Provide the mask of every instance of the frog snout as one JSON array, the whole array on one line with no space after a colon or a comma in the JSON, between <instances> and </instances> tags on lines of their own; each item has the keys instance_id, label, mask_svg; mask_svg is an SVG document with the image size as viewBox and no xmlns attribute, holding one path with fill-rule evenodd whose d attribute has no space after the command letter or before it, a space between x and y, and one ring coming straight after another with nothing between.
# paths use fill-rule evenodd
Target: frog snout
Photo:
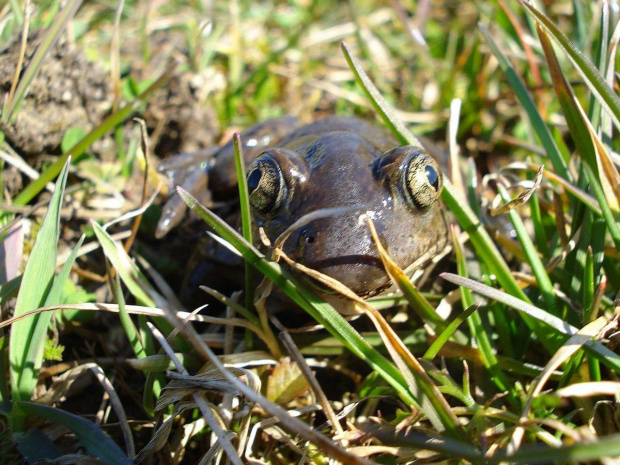
<instances>
[{"instance_id":1,"label":"frog snout","mask_svg":"<svg viewBox=\"0 0 620 465\"><path fill-rule=\"evenodd\" d=\"M355 218L347 219L339 217L338 221L316 220L301 227L294 231L284 244L284 252L296 262L325 274L339 281L361 296L373 295L385 288L390 282L385 272L377 251L365 224L358 224Z\"/></svg>"}]
</instances>

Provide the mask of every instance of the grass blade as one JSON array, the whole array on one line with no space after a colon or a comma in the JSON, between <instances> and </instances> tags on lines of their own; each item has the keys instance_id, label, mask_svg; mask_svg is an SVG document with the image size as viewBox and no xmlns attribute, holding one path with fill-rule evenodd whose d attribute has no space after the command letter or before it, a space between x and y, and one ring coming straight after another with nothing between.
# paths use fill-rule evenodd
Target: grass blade
<instances>
[{"instance_id":1,"label":"grass blade","mask_svg":"<svg viewBox=\"0 0 620 465\"><path fill-rule=\"evenodd\" d=\"M525 9L542 28L547 31L549 35L560 47L567 55L577 70L582 76L586 84L590 90L596 97L606 111L611 117L617 128L620 129L620 100L613 90L607 83L602 75L593 63L586 57L584 53L577 49L549 18L537 9L530 3L523 0L519 1Z\"/></svg>"},{"instance_id":2,"label":"grass blade","mask_svg":"<svg viewBox=\"0 0 620 465\"><path fill-rule=\"evenodd\" d=\"M141 359L147 356L147 353L144 347L134 324L126 308L125 300L122 291L119 275L117 274L114 279L116 299L118 303L119 313L119 319L131 346L136 358Z\"/></svg>"},{"instance_id":3,"label":"grass blade","mask_svg":"<svg viewBox=\"0 0 620 465\"><path fill-rule=\"evenodd\" d=\"M577 151L585 163L584 169L589 182L601 209L602 214L606 221L608 227L617 249L620 250L620 230L611 208L617 204L617 194L608 188L606 192L603 187L596 149L605 150L602 144L597 139L596 132L592 130L586 116L563 75L545 29L539 29L539 37L549 65L555 91L569 127L571 135L577 147ZM608 178L610 185L616 179Z\"/></svg>"},{"instance_id":4,"label":"grass blade","mask_svg":"<svg viewBox=\"0 0 620 465\"><path fill-rule=\"evenodd\" d=\"M253 243L252 234L252 230L248 190L244 156L243 157L242 143L239 134L236 132L233 136L234 144L234 155L239 193L241 216L242 232L243 236L249 243ZM245 298L246 308L249 312L253 308L254 268L250 266L245 266Z\"/></svg>"},{"instance_id":5,"label":"grass blade","mask_svg":"<svg viewBox=\"0 0 620 465\"><path fill-rule=\"evenodd\" d=\"M43 223L39 231L23 275L19 293L17 299L14 315L19 316L44 304L52 288L56 265L57 243L59 235L60 212L68 170L69 161L67 161L59 177ZM35 315L17 322L13 325L9 346L9 357L11 368L11 385L14 400L29 400L36 385L38 371L42 362L45 334L52 313ZM14 431L23 428L23 417L16 413L12 418Z\"/></svg>"},{"instance_id":6,"label":"grass blade","mask_svg":"<svg viewBox=\"0 0 620 465\"><path fill-rule=\"evenodd\" d=\"M54 281L53 285L45 301L45 306L52 306L60 303L60 302L65 284L68 278L74 263L77 258L77 255L84 241L85 237L83 234L74 247L69 256L63 265L57 277Z\"/></svg>"},{"instance_id":7,"label":"grass blade","mask_svg":"<svg viewBox=\"0 0 620 465\"><path fill-rule=\"evenodd\" d=\"M487 28L483 25L479 23L479 29L494 55L497 59L516 95L527 114L534 130L542 143L547 155L553 166L556 173L563 178L567 180L571 180L566 163L551 133L542 118L534 102L528 92L524 84L508 60L499 48Z\"/></svg>"},{"instance_id":8,"label":"grass blade","mask_svg":"<svg viewBox=\"0 0 620 465\"><path fill-rule=\"evenodd\" d=\"M528 261L536 278L540 291L547 306L547 310L551 313L557 316L559 312L551 279L547 273L535 247L530 238L523 221L515 209L511 209L508 213L509 218L516 232L518 240L522 249L525 253ZM508 202L509 198L503 186L498 184L498 189L503 202Z\"/></svg>"},{"instance_id":9,"label":"grass blade","mask_svg":"<svg viewBox=\"0 0 620 465\"><path fill-rule=\"evenodd\" d=\"M513 405L518 405L519 403L516 396L504 374L499 367L497 358L493 350L493 345L483 325L481 317L479 313L476 309L480 304L476 305L471 292L468 288L461 287L461 299L464 310L466 315L469 309L473 309L471 315L468 319L470 330L474 336L478 350L484 365L491 374L493 381L501 392L507 392L510 400ZM465 257L461 245L458 240L458 234L453 230L453 244L458 272L462 276L467 277L467 266Z\"/></svg>"},{"instance_id":10,"label":"grass blade","mask_svg":"<svg viewBox=\"0 0 620 465\"><path fill-rule=\"evenodd\" d=\"M156 300L161 303L163 299L161 299L137 266L131 259L120 244L114 241L102 227L97 222L92 222L93 229L107 258L112 264L129 290L136 299L139 304L151 307L156 306Z\"/></svg>"},{"instance_id":11,"label":"grass blade","mask_svg":"<svg viewBox=\"0 0 620 465\"><path fill-rule=\"evenodd\" d=\"M396 264L382 245L375 227L371 219L367 215L366 220L376 247L384 267L391 279L399 288L411 307L420 317L423 321L427 321L433 324L440 331L446 327L446 323L437 313L435 309L422 294L411 281L404 271Z\"/></svg>"},{"instance_id":12,"label":"grass blade","mask_svg":"<svg viewBox=\"0 0 620 465\"><path fill-rule=\"evenodd\" d=\"M24 12L20 1L18 0L9 0L9 3L14 16L18 25L21 25L24 21Z\"/></svg>"},{"instance_id":13,"label":"grass blade","mask_svg":"<svg viewBox=\"0 0 620 465\"><path fill-rule=\"evenodd\" d=\"M381 116L385 124L400 141L406 144L423 148L423 144L412 134L408 130L396 116L393 111L363 69L360 62L353 56L346 43L342 42L342 49L349 66L354 73L356 80L365 93L378 114Z\"/></svg>"},{"instance_id":14,"label":"grass blade","mask_svg":"<svg viewBox=\"0 0 620 465\"><path fill-rule=\"evenodd\" d=\"M512 296L476 281L449 273L442 273L440 276L448 281L461 286L466 286L479 294L503 303L538 320L554 330L556 339L561 338L563 343L567 336L572 336L578 332L576 328L562 320L529 303L519 300ZM612 351L597 341L589 341L586 346L597 358L615 371L620 373L620 357ZM547 331L547 338L553 337Z\"/></svg>"},{"instance_id":15,"label":"grass blade","mask_svg":"<svg viewBox=\"0 0 620 465\"><path fill-rule=\"evenodd\" d=\"M522 447L509 457L504 450L498 450L492 455L483 453L471 446L467 447L450 439L439 439L420 433L415 433L404 436L395 436L378 430L376 434L383 443L405 447L412 447L416 449L436 451L451 457L468 460L473 463L482 464L495 464L508 463L529 464L570 463L595 461L620 455L620 434L616 434L600 437L594 442L584 442L557 447L535 445Z\"/></svg>"}]
</instances>

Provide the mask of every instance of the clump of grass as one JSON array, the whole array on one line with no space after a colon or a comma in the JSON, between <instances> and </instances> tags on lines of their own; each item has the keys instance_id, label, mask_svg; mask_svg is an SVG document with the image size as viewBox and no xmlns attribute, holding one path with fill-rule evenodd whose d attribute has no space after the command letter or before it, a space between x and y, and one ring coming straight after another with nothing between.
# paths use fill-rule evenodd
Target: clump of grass
<instances>
[{"instance_id":1,"label":"clump of grass","mask_svg":"<svg viewBox=\"0 0 620 465\"><path fill-rule=\"evenodd\" d=\"M0 289L3 301L20 286L9 331L3 339L0 391L12 434L21 454L30 460L56 458L63 453L45 433L43 420L59 423L73 433L90 454L110 463L146 460L155 454L211 464L224 456L233 464L252 459L321 462L330 457L349 463L459 460L474 463L534 463L611 460L620 455L620 434L610 418L616 407L620 358L615 352L620 283L620 183L615 132L620 124L620 106L614 72L619 31L606 2L577 7L570 19L580 27L566 37L553 7L545 14L528 3L458 4L456 13L445 6L432 6L428 19L417 17L414 27L426 26L427 48L420 48L412 65L409 37L421 35L411 24L387 25L385 18L407 20L400 8L369 11L354 4L352 18L320 1L303 6L245 9L241 3L230 8L230 27L182 26L174 12L158 11L169 30L179 29L193 45L183 73L222 69L228 85L210 95L222 125L245 123L295 109L302 115L315 109L285 100L284 79L320 107L315 89L329 89L352 100L345 105L365 114L370 106L403 143L418 144L401 120L421 119L431 133L446 121L424 118L426 112L451 108L449 147L471 154L465 177L456 169L454 183L447 182L442 198L454 217L452 240L456 273L442 273L445 285L429 295L416 289L384 254L384 264L407 298L408 312L381 314L369 303L350 296L361 316L355 326L293 276L282 261L263 256L251 243L248 212L245 208L243 236L182 190L178 191L190 207L243 256L247 264L269 278L254 294L260 296L274 283L332 335L292 334L269 317L263 302L221 297L229 309L222 315L185 313L167 285L136 249L129 251L114 237L116 225L92 223L92 233L109 263L110 302L63 305L62 289L82 244L78 243L58 274L55 270L68 155L86 152L94 140L115 129L120 148L129 133L122 123L164 84L167 74L123 104L102 124L57 159L40 178L13 198L13 204L29 203L64 166L23 275ZM115 362L79 363L70 370L43 360L44 341L52 331L80 332L79 324L60 326L50 316L58 308L116 313L128 348L113 354ZM75 412L70 400L60 402L75 379L93 372L111 400L120 428L111 430L82 419L92 411ZM307 45L328 36L347 39L343 57L324 67L298 57L315 50ZM244 51L244 33L263 31L258 43L260 61ZM148 57L147 18L131 22ZM66 371L46 385L40 377L53 367ZM110 372L122 375L125 392L118 396ZM496 169L492 161L504 152L515 158ZM450 309L448 320L436 315L430 302ZM239 170L241 204L248 203L243 174ZM141 407L135 418L124 418L129 405ZM454 21L454 25L442 25L433 15ZM492 209L479 200L494 195ZM491 215L499 211L508 222L499 222ZM412 105L421 113L397 112ZM44 458L34 452L44 442ZM226 14L218 3L214 17ZM393 72L379 75L386 63ZM10 102L11 117L19 106ZM341 294L349 292L329 281ZM266 36L270 28L283 33ZM17 24L25 20L15 11Z\"/></svg>"}]
</instances>

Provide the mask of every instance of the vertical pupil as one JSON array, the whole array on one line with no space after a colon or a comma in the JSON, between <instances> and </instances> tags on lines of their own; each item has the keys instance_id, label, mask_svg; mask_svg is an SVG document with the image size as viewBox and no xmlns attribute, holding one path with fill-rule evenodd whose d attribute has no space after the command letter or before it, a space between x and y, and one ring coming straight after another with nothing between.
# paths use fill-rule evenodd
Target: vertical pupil
<instances>
[{"instance_id":1,"label":"vertical pupil","mask_svg":"<svg viewBox=\"0 0 620 465\"><path fill-rule=\"evenodd\" d=\"M438 181L439 183L438 175L436 171L432 166L428 165L425 168L425 172L428 182L433 186L435 190L438 190L439 186Z\"/></svg>"},{"instance_id":2,"label":"vertical pupil","mask_svg":"<svg viewBox=\"0 0 620 465\"><path fill-rule=\"evenodd\" d=\"M262 176L261 170L257 168L252 171L248 177L247 183L249 192L250 194L256 190L260 182L260 180Z\"/></svg>"}]
</instances>

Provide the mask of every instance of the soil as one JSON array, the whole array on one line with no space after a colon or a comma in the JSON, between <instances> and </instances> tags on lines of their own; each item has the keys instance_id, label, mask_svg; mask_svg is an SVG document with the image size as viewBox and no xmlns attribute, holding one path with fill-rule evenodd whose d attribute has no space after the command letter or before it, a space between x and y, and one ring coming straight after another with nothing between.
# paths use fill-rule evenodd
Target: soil
<instances>
[{"instance_id":1,"label":"soil","mask_svg":"<svg viewBox=\"0 0 620 465\"><path fill-rule=\"evenodd\" d=\"M15 120L10 124L0 126L11 146L26 158L43 153L53 153L58 150L63 136L70 127L80 127L86 131L92 130L105 118L111 107L111 92L109 75L98 65L87 60L83 52L73 44L61 38L52 51L48 53L30 87ZM7 48L0 55L0 91L4 94L9 92L13 80L21 45L21 36L14 36ZM26 70L43 36L35 32L29 38L22 73Z\"/></svg>"}]
</instances>

